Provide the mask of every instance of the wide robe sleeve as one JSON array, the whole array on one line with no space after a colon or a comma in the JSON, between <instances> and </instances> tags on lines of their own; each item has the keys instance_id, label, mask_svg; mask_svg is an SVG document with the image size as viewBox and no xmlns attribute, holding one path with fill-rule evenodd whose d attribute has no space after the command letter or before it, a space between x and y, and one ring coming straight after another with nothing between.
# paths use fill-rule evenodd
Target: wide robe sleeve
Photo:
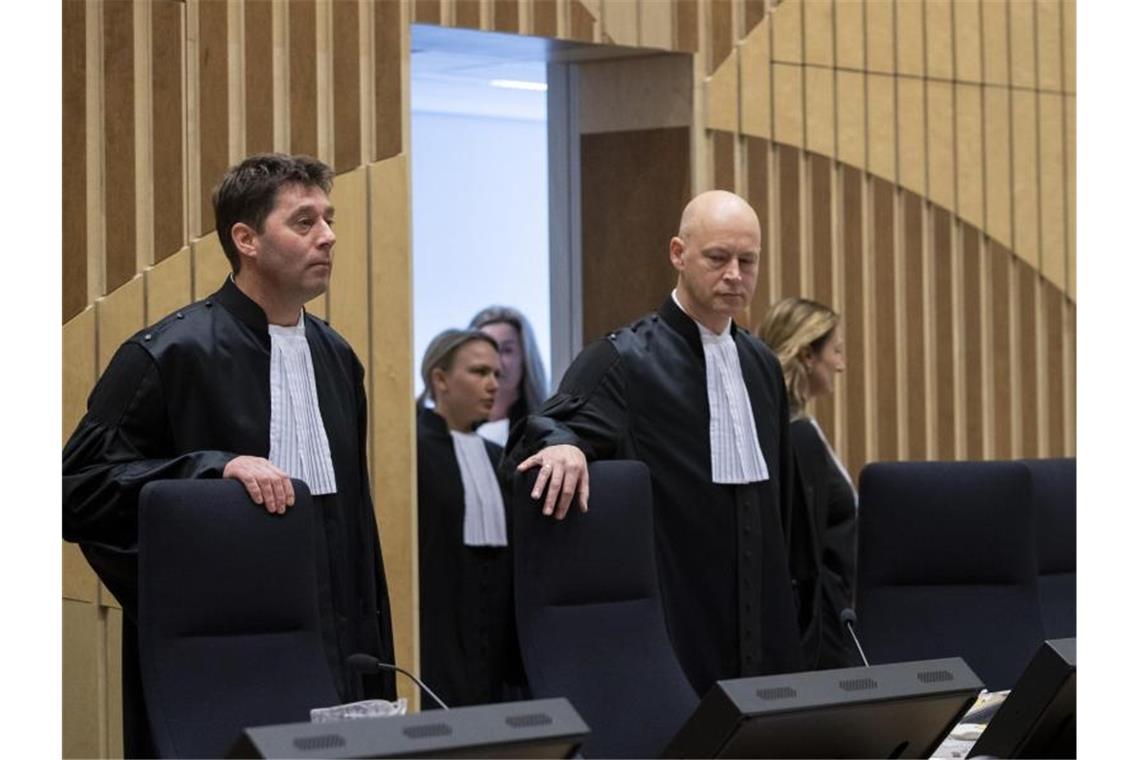
<instances>
[{"instance_id":1,"label":"wide robe sleeve","mask_svg":"<svg viewBox=\"0 0 1140 760\"><path fill-rule=\"evenodd\" d=\"M221 477L226 465L237 454L221 451L194 451L175 455L168 415L178 410L168 410L164 401L162 381L153 358L142 346L129 341L119 348L89 397L88 410L63 450L62 480L63 536L68 541L95 542L129 550L137 542L137 511L139 490L151 480Z\"/></svg>"},{"instance_id":2,"label":"wide robe sleeve","mask_svg":"<svg viewBox=\"0 0 1140 760\"><path fill-rule=\"evenodd\" d=\"M588 461L611 458L620 452L627 431L628 411L626 381L618 352L607 338L595 342L582 351L567 370L557 392L538 410L513 428L500 469L502 475L509 483L518 464L542 449L552 445L569 444L581 448Z\"/></svg>"}]
</instances>

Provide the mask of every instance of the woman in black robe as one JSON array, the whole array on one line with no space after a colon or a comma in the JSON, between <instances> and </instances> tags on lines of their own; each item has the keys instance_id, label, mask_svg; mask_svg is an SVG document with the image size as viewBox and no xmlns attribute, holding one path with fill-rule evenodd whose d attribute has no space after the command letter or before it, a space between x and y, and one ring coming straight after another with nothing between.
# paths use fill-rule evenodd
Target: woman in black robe
<instances>
[{"instance_id":1,"label":"woman in black robe","mask_svg":"<svg viewBox=\"0 0 1140 760\"><path fill-rule=\"evenodd\" d=\"M435 338L426 351L421 370L425 388L418 405L418 499L421 672L424 681L450 706L500 702L517 693L506 685L522 682L514 620L508 503L493 472L503 453L500 447L475 435L473 430L490 412L498 385L500 362L495 340L477 331L448 330ZM435 707L426 700L423 707Z\"/></svg>"},{"instance_id":2,"label":"woman in black robe","mask_svg":"<svg viewBox=\"0 0 1140 760\"><path fill-rule=\"evenodd\" d=\"M814 669L847 667L861 662L839 617L845 608L854 608L854 583L857 528L857 493L850 478L817 422L806 411L811 399L834 392L835 375L845 370L838 314L826 306L806 299L788 297L773 306L756 332L779 357L787 385L791 418L790 433L794 464L792 521L789 527L789 555L807 667Z\"/></svg>"},{"instance_id":3,"label":"woman in black robe","mask_svg":"<svg viewBox=\"0 0 1140 760\"><path fill-rule=\"evenodd\" d=\"M477 329L493 338L498 345L501 364L500 384L494 405L486 421L478 430L480 435L501 445L505 445L511 428L528 415L536 412L548 395L546 373L533 329L523 313L509 306L488 306L477 313L472 319L469 328Z\"/></svg>"}]
</instances>

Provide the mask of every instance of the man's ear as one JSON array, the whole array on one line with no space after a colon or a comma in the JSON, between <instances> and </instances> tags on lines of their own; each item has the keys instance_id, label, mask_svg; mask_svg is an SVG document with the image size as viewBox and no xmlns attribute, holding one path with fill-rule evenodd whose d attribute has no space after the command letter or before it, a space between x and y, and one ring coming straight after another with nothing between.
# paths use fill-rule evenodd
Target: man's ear
<instances>
[{"instance_id":1,"label":"man's ear","mask_svg":"<svg viewBox=\"0 0 1140 760\"><path fill-rule=\"evenodd\" d=\"M256 244L257 232L249 225L242 222L238 222L233 225L231 229L231 238L239 253L244 256L257 257L257 248Z\"/></svg>"},{"instance_id":2,"label":"man's ear","mask_svg":"<svg viewBox=\"0 0 1140 760\"><path fill-rule=\"evenodd\" d=\"M679 237L675 236L670 240L669 249L670 260L672 264L677 271L683 271L684 267L683 255L685 250L685 242Z\"/></svg>"}]
</instances>

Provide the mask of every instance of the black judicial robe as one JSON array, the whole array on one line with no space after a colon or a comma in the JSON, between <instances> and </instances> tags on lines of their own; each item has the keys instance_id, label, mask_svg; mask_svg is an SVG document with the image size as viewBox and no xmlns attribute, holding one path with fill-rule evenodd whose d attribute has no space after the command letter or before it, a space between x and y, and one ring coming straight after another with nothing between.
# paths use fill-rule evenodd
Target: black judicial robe
<instances>
[{"instance_id":1,"label":"black judicial robe","mask_svg":"<svg viewBox=\"0 0 1140 760\"><path fill-rule=\"evenodd\" d=\"M268 456L270 417L270 340L265 312L228 278L220 290L134 335L120 347L89 397L88 410L63 451L63 538L79 544L93 567L123 606L126 619L124 637L126 649L133 643L137 595L137 514L139 490L156 478L221 478L226 462L238 455ZM362 367L347 343L324 322L305 314L306 337L311 350L319 404L335 470L337 493L313 497L323 531L317 537L319 590L325 650L341 698L348 702L368 697L396 698L392 674L360 677L348 670L344 658L361 651L393 662L391 619L384 569L369 489L366 455L366 407ZM129 663L138 654L124 652L124 702L128 710L133 697Z\"/></svg>"},{"instance_id":2,"label":"black judicial robe","mask_svg":"<svg viewBox=\"0 0 1140 760\"><path fill-rule=\"evenodd\" d=\"M854 590L857 534L857 515L854 492L829 453L826 443L810 420L803 418L791 422L790 429L795 468L793 516L789 530L792 571L795 583L806 666L810 669L832 669L859 665L861 661L848 633L839 618L843 608L854 607Z\"/></svg>"},{"instance_id":3,"label":"black judicial robe","mask_svg":"<svg viewBox=\"0 0 1140 760\"><path fill-rule=\"evenodd\" d=\"M421 676L449 707L506 701L504 685L522 682L514 615L512 553L509 547L473 547L463 544L464 490L452 439L445 421L431 409L423 408L418 413L418 531L419 543ZM502 449L491 441L484 442L493 467L501 460ZM505 496L506 526L510 528L509 501ZM435 707L429 698L422 701L424 708Z\"/></svg>"},{"instance_id":4,"label":"black judicial robe","mask_svg":"<svg viewBox=\"0 0 1140 760\"><path fill-rule=\"evenodd\" d=\"M695 690L702 695L719 679L800 670L802 661L783 527L790 504L791 468L786 391L778 360L759 340L734 324L732 330L752 407L758 439L771 479L743 486L712 483L706 367L697 325L669 298L657 311L586 347L569 367L557 393L513 432L502 472L510 476L519 462L545 446L570 443L581 448L588 459L638 459L648 464L652 479L658 572L667 624L680 663Z\"/></svg>"}]
</instances>

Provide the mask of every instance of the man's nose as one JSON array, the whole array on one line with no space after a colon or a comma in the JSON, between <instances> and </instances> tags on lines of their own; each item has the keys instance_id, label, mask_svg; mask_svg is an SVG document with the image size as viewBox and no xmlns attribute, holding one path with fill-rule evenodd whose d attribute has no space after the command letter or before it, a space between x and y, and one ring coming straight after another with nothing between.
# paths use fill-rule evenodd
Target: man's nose
<instances>
[{"instance_id":1,"label":"man's nose","mask_svg":"<svg viewBox=\"0 0 1140 760\"><path fill-rule=\"evenodd\" d=\"M741 279L740 268L739 261L735 258L731 258L726 267L725 276L726 279L735 280Z\"/></svg>"},{"instance_id":2,"label":"man's nose","mask_svg":"<svg viewBox=\"0 0 1140 760\"><path fill-rule=\"evenodd\" d=\"M319 223L322 225L321 236L320 240L322 245L326 245L330 247L336 242L336 234L332 226L329 222L323 220Z\"/></svg>"}]
</instances>

